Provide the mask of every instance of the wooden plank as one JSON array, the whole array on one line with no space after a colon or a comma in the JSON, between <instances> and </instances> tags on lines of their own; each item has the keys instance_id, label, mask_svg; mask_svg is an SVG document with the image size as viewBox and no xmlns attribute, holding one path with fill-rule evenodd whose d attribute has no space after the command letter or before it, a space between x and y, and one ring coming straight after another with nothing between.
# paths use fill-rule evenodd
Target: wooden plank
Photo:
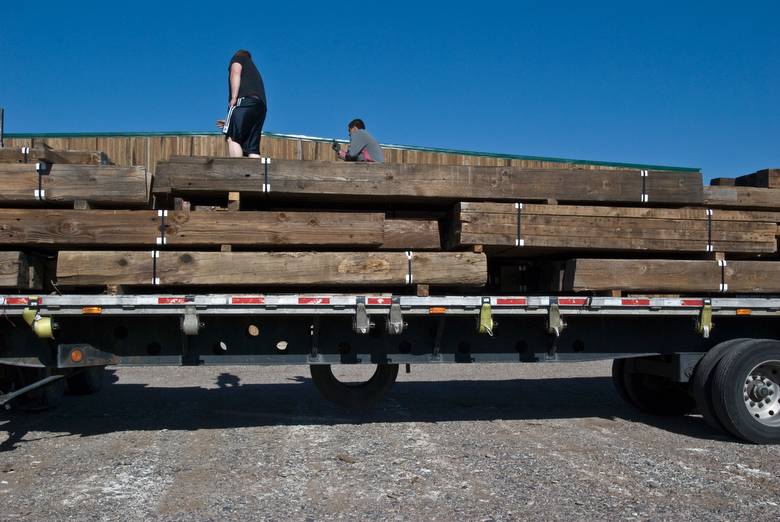
<instances>
[{"instance_id":1,"label":"wooden plank","mask_svg":"<svg viewBox=\"0 0 780 522\"><path fill-rule=\"evenodd\" d=\"M419 219L385 219L384 228L384 240L382 246L383 249L424 250L437 250L441 248L441 241L439 229L439 224L437 220Z\"/></svg>"},{"instance_id":2,"label":"wooden plank","mask_svg":"<svg viewBox=\"0 0 780 522\"><path fill-rule=\"evenodd\" d=\"M40 176L40 187L36 164L0 164L0 205L41 203L35 192L40 188L44 190L43 202L70 203L76 200L82 200L99 205L126 206L148 206L152 178L143 167L123 167L88 165L54 164L48 173Z\"/></svg>"},{"instance_id":3,"label":"wooden plank","mask_svg":"<svg viewBox=\"0 0 780 522\"><path fill-rule=\"evenodd\" d=\"M157 245L158 239L164 238L167 246L217 246L223 244L258 246L317 245L360 246L382 246L384 239L384 215L380 213L286 212L243 211L239 212L202 212L168 211L165 216L158 215L158 211L103 210L0 209L0 245L45 245L58 247L99 245L112 246L145 247ZM164 220L164 235L160 231L160 224Z\"/></svg>"},{"instance_id":4,"label":"wooden plank","mask_svg":"<svg viewBox=\"0 0 780 522\"><path fill-rule=\"evenodd\" d=\"M744 187L712 186L704 186L704 205L712 207L744 209L768 209L780 211L780 189Z\"/></svg>"},{"instance_id":5,"label":"wooden plank","mask_svg":"<svg viewBox=\"0 0 780 522\"><path fill-rule=\"evenodd\" d=\"M94 151L58 150L42 148L31 148L28 153L26 158L28 162L34 163L41 160L55 164L72 164L95 165L101 165L106 163L107 159L105 153ZM25 163L25 155L21 148L0 148L0 163Z\"/></svg>"},{"instance_id":6,"label":"wooden plank","mask_svg":"<svg viewBox=\"0 0 780 522\"><path fill-rule=\"evenodd\" d=\"M268 181L272 195L316 195L318 199L342 200L350 198L412 200L420 199L452 201L462 199L465 193L472 200L538 200L620 202L641 203L642 178L637 171L586 171L555 169L525 169L508 166L488 167L407 164L403 165L313 161L274 160L268 166ZM174 158L158 165L154 191L159 194L204 194L237 191L249 194L262 192L266 168L258 159L240 158ZM700 173L652 171L645 180L649 200L655 204L668 203L696 205L702 203L702 182Z\"/></svg>"},{"instance_id":7,"label":"wooden plank","mask_svg":"<svg viewBox=\"0 0 780 522\"><path fill-rule=\"evenodd\" d=\"M150 252L63 251L58 253L57 274L58 285L67 286L110 285L151 285L154 277L159 278L159 285L246 285L263 286L294 285L401 286L407 284L410 264L405 252L160 252L154 264ZM411 264L413 284L483 286L487 278L487 262L484 254L464 253L414 253Z\"/></svg>"},{"instance_id":8,"label":"wooden plank","mask_svg":"<svg viewBox=\"0 0 780 522\"><path fill-rule=\"evenodd\" d=\"M34 257L17 251L0 251L0 287L23 290L37 290L42 288L43 278L43 270L42 263Z\"/></svg>"},{"instance_id":9,"label":"wooden plank","mask_svg":"<svg viewBox=\"0 0 780 522\"><path fill-rule=\"evenodd\" d=\"M722 177L720 178L714 178L710 181L710 185L715 186L736 186L735 178L728 178Z\"/></svg>"},{"instance_id":10,"label":"wooden plank","mask_svg":"<svg viewBox=\"0 0 780 522\"><path fill-rule=\"evenodd\" d=\"M780 188L780 169L763 169L751 174L740 176L735 179L735 186L741 186L763 188L771 188L776 189Z\"/></svg>"},{"instance_id":11,"label":"wooden plank","mask_svg":"<svg viewBox=\"0 0 780 522\"><path fill-rule=\"evenodd\" d=\"M777 217L776 213L713 211L709 222L706 209L650 209L572 206L560 205L524 205L520 210L513 204L463 202L456 206L453 220L454 228L448 242L449 247L464 247L474 245L515 247L518 239L523 241L522 247L554 248L586 250L590 249L624 251L635 250L694 252L706 252L710 241L715 251L749 253L768 253L777 251ZM773 221L757 221L762 217ZM481 209L489 211L482 214Z\"/></svg>"},{"instance_id":12,"label":"wooden plank","mask_svg":"<svg viewBox=\"0 0 780 522\"><path fill-rule=\"evenodd\" d=\"M626 291L668 292L720 292L722 279L721 266L715 261L671 260L575 259L567 263L564 285L564 291L604 291L614 289ZM730 293L774 293L780 291L780 262L772 261L728 261L722 275Z\"/></svg>"}]
</instances>

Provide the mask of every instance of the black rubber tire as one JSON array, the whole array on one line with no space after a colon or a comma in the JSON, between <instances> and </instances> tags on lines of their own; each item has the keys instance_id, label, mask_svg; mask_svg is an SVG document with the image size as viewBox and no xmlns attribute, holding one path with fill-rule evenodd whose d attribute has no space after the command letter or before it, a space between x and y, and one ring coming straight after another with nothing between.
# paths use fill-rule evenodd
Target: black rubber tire
<instances>
[{"instance_id":1,"label":"black rubber tire","mask_svg":"<svg viewBox=\"0 0 780 522\"><path fill-rule=\"evenodd\" d=\"M381 399L392 386L398 376L398 364L378 364L374 374L366 382L345 384L335 377L330 365L309 365L313 382L323 396L327 399L343 407L350 408L366 408L371 406Z\"/></svg>"},{"instance_id":2,"label":"black rubber tire","mask_svg":"<svg viewBox=\"0 0 780 522\"><path fill-rule=\"evenodd\" d=\"M638 407L634 403L629 394L626 386L625 377L625 373L626 359L614 359L612 366L612 378L613 384L620 398L629 405L635 408Z\"/></svg>"},{"instance_id":3,"label":"black rubber tire","mask_svg":"<svg viewBox=\"0 0 780 522\"><path fill-rule=\"evenodd\" d=\"M59 379L45 386L27 393L14 400L15 405L19 410L28 411L44 411L58 407L62 403L65 392L65 379ZM47 373L45 370L37 368L19 368L19 378L17 382L17 389L35 382L46 377Z\"/></svg>"},{"instance_id":4,"label":"black rubber tire","mask_svg":"<svg viewBox=\"0 0 780 522\"><path fill-rule=\"evenodd\" d=\"M102 389L105 375L105 368L104 366L86 368L66 377L67 385L67 390L70 394L77 395L88 395L97 393Z\"/></svg>"},{"instance_id":5,"label":"black rubber tire","mask_svg":"<svg viewBox=\"0 0 780 522\"><path fill-rule=\"evenodd\" d=\"M767 426L754 419L746 409L743 398L745 378L751 370L763 362L771 360L780 360L780 341L767 339L755 339L742 343L723 357L715 368L711 383L711 395L713 408L719 420L732 435L748 442L759 444L773 444L780 443L780 426L776 427Z\"/></svg>"},{"instance_id":6,"label":"black rubber tire","mask_svg":"<svg viewBox=\"0 0 780 522\"><path fill-rule=\"evenodd\" d=\"M739 338L726 341L720 343L711 348L697 364L694 373L692 384L693 392L698 412L702 415L703 419L708 425L714 429L725 433L729 433L718 418L712 405L711 386L713 373L717 365L723 357L732 350L736 349L739 345L750 340L746 338Z\"/></svg>"},{"instance_id":7,"label":"black rubber tire","mask_svg":"<svg viewBox=\"0 0 780 522\"><path fill-rule=\"evenodd\" d=\"M628 398L627 402L633 406L641 412L659 416L681 416L692 412L695 408L695 402L684 384L672 382L664 378L647 374L629 372L628 359L618 359L618 364L613 363L613 371L622 371L622 385Z\"/></svg>"}]
</instances>

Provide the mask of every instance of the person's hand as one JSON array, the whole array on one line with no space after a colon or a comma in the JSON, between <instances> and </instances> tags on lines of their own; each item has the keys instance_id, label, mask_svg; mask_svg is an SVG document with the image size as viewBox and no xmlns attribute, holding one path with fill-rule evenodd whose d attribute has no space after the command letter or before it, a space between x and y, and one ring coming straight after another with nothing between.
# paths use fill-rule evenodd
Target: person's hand
<instances>
[{"instance_id":1,"label":"person's hand","mask_svg":"<svg viewBox=\"0 0 780 522\"><path fill-rule=\"evenodd\" d=\"M216 121L216 126L220 128L223 128L225 124L225 120L221 119L217 120Z\"/></svg>"},{"instance_id":2,"label":"person's hand","mask_svg":"<svg viewBox=\"0 0 780 522\"><path fill-rule=\"evenodd\" d=\"M231 99L228 106L229 109L237 105L237 99L235 98L231 98Z\"/></svg>"}]
</instances>

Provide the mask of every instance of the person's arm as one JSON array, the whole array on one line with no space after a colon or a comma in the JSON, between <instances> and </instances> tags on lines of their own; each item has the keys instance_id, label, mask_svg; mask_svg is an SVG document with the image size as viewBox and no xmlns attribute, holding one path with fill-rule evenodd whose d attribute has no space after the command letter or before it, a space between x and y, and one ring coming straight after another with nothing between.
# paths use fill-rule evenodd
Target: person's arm
<instances>
[{"instance_id":1,"label":"person's arm","mask_svg":"<svg viewBox=\"0 0 780 522\"><path fill-rule=\"evenodd\" d=\"M237 62L233 62L230 67L230 82L231 98L229 103L229 107L233 107L237 104L238 94L240 86L241 78L242 65Z\"/></svg>"}]
</instances>

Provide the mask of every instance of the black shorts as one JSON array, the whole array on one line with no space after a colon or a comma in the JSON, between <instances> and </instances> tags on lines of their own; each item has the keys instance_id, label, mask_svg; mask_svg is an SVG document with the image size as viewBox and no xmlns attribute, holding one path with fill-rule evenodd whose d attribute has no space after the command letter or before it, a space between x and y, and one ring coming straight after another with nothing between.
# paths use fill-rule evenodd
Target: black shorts
<instances>
[{"instance_id":1,"label":"black shorts","mask_svg":"<svg viewBox=\"0 0 780 522\"><path fill-rule=\"evenodd\" d=\"M228 115L228 125L226 133L226 139L229 138L240 144L245 155L260 153L260 142L262 129L266 115L266 107L264 103L257 98L249 97L239 98L237 105L231 109Z\"/></svg>"}]
</instances>

